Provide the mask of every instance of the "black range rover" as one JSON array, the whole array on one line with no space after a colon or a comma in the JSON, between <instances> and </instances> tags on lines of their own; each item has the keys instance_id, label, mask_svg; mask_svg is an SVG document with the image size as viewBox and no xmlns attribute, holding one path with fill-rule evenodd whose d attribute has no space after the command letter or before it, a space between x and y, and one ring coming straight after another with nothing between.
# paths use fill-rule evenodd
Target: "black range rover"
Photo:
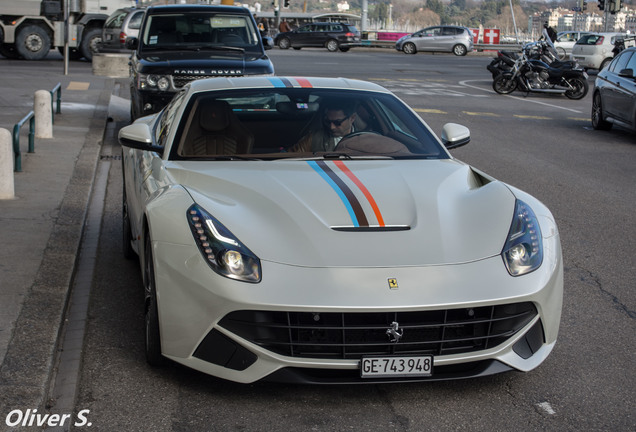
<instances>
[{"instance_id":1,"label":"black range rover","mask_svg":"<svg viewBox=\"0 0 636 432\"><path fill-rule=\"evenodd\" d=\"M160 111L184 85L195 79L219 76L274 75L274 66L264 50L273 48L273 42L270 37L262 40L253 17L247 8L230 6L191 5L168 5L147 8L138 38L127 39L127 47L134 50L131 59L131 115L133 119Z\"/></svg>"}]
</instances>

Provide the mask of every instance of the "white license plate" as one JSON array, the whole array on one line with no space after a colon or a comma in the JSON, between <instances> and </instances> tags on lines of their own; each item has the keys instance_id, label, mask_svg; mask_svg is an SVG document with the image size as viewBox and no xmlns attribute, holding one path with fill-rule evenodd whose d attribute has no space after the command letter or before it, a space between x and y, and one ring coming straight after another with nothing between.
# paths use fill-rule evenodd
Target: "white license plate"
<instances>
[{"instance_id":1,"label":"white license plate","mask_svg":"<svg viewBox=\"0 0 636 432\"><path fill-rule=\"evenodd\" d=\"M406 376L413 377L432 376L433 356L393 356L391 357L362 357L360 365L361 378L392 377Z\"/></svg>"}]
</instances>

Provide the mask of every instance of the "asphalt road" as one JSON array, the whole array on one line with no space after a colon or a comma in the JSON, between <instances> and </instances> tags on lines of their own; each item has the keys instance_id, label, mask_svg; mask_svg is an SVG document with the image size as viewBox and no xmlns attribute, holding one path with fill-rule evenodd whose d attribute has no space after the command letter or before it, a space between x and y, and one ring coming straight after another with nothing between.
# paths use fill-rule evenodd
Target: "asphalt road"
<instances>
[{"instance_id":1,"label":"asphalt road","mask_svg":"<svg viewBox=\"0 0 636 432\"><path fill-rule=\"evenodd\" d=\"M416 109L438 134L446 121L468 125L474 138L468 146L455 150L452 155L532 194L547 204L556 217L562 240L565 265L565 296L560 335L554 352L540 367L526 374L514 373L463 381L385 385L336 386L296 386L266 383L240 385L203 375L174 364L155 370L145 364L143 349L142 287L138 265L121 257L121 167L116 157L120 148L113 137L126 119L114 119L102 149L109 172L89 315L76 411L87 410L92 430L163 431L274 431L285 430L344 431L499 430L619 431L636 430L634 410L636 382L634 371L636 300L636 262L632 246L636 236L636 217L632 209L636 198L636 141L633 133L618 129L607 132L593 131L590 124L591 94L579 102L552 96L497 95L491 90L487 56L409 55L388 51L353 50L348 53L329 53L325 50L282 51L275 49L270 52L278 74L340 76L373 80L386 86Z\"/></svg>"}]
</instances>

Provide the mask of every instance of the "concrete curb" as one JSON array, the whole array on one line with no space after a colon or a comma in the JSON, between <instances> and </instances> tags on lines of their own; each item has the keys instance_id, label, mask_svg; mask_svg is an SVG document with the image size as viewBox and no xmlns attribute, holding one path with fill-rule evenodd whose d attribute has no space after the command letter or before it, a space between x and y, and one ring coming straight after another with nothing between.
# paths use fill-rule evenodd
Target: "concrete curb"
<instances>
[{"instance_id":1,"label":"concrete curb","mask_svg":"<svg viewBox=\"0 0 636 432\"><path fill-rule=\"evenodd\" d=\"M26 296L3 362L0 368L0 412L6 414L15 409L37 409L42 414L52 404L47 399L57 357L59 331L62 326L75 271L76 257L80 246L86 214L108 115L107 110L113 86L111 82L102 90L82 148L74 168L71 180L65 191L58 217L53 227L34 283Z\"/></svg>"}]
</instances>

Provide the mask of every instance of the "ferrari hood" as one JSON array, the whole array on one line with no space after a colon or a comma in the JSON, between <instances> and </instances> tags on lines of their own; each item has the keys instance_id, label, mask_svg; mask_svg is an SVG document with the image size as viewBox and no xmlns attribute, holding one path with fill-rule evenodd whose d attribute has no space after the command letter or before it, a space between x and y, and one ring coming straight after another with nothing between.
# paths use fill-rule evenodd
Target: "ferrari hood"
<instances>
[{"instance_id":1,"label":"ferrari hood","mask_svg":"<svg viewBox=\"0 0 636 432\"><path fill-rule=\"evenodd\" d=\"M263 162L173 162L167 169L175 182L184 186L195 201L213 215L262 260L301 266L324 267L330 266L381 267L435 265L470 262L499 254L506 240L514 212L515 197L503 183L488 180L477 174L468 166L454 159L400 161L389 160L301 161L284 160Z\"/></svg>"}]
</instances>

